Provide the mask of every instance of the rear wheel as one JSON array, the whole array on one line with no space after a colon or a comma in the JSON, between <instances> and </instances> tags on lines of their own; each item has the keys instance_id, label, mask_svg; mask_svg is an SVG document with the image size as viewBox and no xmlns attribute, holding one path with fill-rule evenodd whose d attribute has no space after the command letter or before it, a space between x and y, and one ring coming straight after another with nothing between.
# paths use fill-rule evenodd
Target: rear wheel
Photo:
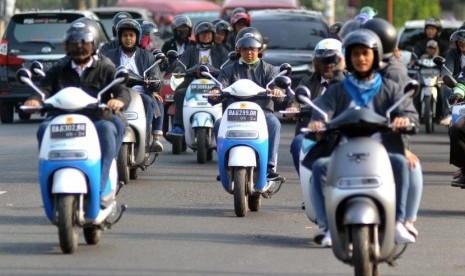
<instances>
[{"instance_id":1,"label":"rear wheel","mask_svg":"<svg viewBox=\"0 0 465 276\"><path fill-rule=\"evenodd\" d=\"M422 106L423 104L423 121L425 125L425 129L427 133L431 133L433 130L433 121L432 110L431 106L432 102L431 96L427 96L423 98Z\"/></svg>"},{"instance_id":2,"label":"rear wheel","mask_svg":"<svg viewBox=\"0 0 465 276\"><path fill-rule=\"evenodd\" d=\"M353 258L354 274L357 276L372 276L373 272L373 264L370 257L370 245L369 230L369 226L365 225L353 225L351 230L352 232L353 254Z\"/></svg>"},{"instance_id":3,"label":"rear wheel","mask_svg":"<svg viewBox=\"0 0 465 276\"><path fill-rule=\"evenodd\" d=\"M207 153L208 149L207 148L206 129L204 128L197 128L196 131L197 154L197 163L202 164L206 163L207 159Z\"/></svg>"},{"instance_id":4,"label":"rear wheel","mask_svg":"<svg viewBox=\"0 0 465 276\"><path fill-rule=\"evenodd\" d=\"M129 149L128 144L122 144L122 145L118 154L117 163L117 168L119 181L126 183L124 184L128 184L130 179L130 171L128 163L129 154L128 151Z\"/></svg>"},{"instance_id":5,"label":"rear wheel","mask_svg":"<svg viewBox=\"0 0 465 276\"><path fill-rule=\"evenodd\" d=\"M182 136L171 136L170 140L172 144L172 154L177 155L181 154L183 150L183 143L184 137Z\"/></svg>"},{"instance_id":6,"label":"rear wheel","mask_svg":"<svg viewBox=\"0 0 465 276\"><path fill-rule=\"evenodd\" d=\"M234 207L236 216L240 217L244 217L246 213L248 208L247 203L248 203L247 199L246 190L247 177L246 168L236 168L235 167L233 176L234 186Z\"/></svg>"},{"instance_id":7,"label":"rear wheel","mask_svg":"<svg viewBox=\"0 0 465 276\"><path fill-rule=\"evenodd\" d=\"M96 226L89 226L91 227L87 227L83 228L83 232L86 243L90 245L94 245L98 244L101 238L101 234L102 230Z\"/></svg>"},{"instance_id":8,"label":"rear wheel","mask_svg":"<svg viewBox=\"0 0 465 276\"><path fill-rule=\"evenodd\" d=\"M0 119L1 123L5 124L9 124L13 123L14 113L14 104L10 103L2 103L0 106Z\"/></svg>"},{"instance_id":9,"label":"rear wheel","mask_svg":"<svg viewBox=\"0 0 465 276\"><path fill-rule=\"evenodd\" d=\"M57 220L60 246L62 250L62 252L67 254L74 253L78 246L78 228L75 223L76 219L77 199L75 195L64 194L66 195L58 195L57 204Z\"/></svg>"}]
</instances>

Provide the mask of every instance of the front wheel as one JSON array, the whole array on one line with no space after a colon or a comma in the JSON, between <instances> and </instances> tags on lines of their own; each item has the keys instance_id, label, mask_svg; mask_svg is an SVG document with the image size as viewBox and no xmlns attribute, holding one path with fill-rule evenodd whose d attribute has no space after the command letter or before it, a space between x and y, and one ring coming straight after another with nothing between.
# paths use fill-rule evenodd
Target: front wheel
<instances>
[{"instance_id":1,"label":"front wheel","mask_svg":"<svg viewBox=\"0 0 465 276\"><path fill-rule=\"evenodd\" d=\"M87 227L83 228L83 232L86 243L90 245L94 245L98 244L101 238L101 236L102 230L96 226L89 226L91 227Z\"/></svg>"},{"instance_id":2,"label":"front wheel","mask_svg":"<svg viewBox=\"0 0 465 276\"><path fill-rule=\"evenodd\" d=\"M128 144L122 144L122 145L118 154L117 161L117 169L119 181L126 183L124 184L128 184L130 180L130 169L128 163L129 153L129 149Z\"/></svg>"},{"instance_id":3,"label":"front wheel","mask_svg":"<svg viewBox=\"0 0 465 276\"><path fill-rule=\"evenodd\" d=\"M206 133L206 129L204 128L197 128L196 130L196 134L197 154L197 163L202 164L206 163L207 159L207 154L208 148L207 150L208 145L207 144Z\"/></svg>"},{"instance_id":4,"label":"front wheel","mask_svg":"<svg viewBox=\"0 0 465 276\"><path fill-rule=\"evenodd\" d=\"M247 212L248 207L247 202L248 204L246 191L247 179L247 173L246 168L235 168L233 173L234 191L234 207L236 216L240 217L244 217Z\"/></svg>"},{"instance_id":5,"label":"front wheel","mask_svg":"<svg viewBox=\"0 0 465 276\"><path fill-rule=\"evenodd\" d=\"M78 227L75 223L76 219L77 202L77 198L75 195L66 194L62 195L58 195L57 204L57 220L59 239L61 249L63 253L68 254L74 253L78 246Z\"/></svg>"},{"instance_id":6,"label":"front wheel","mask_svg":"<svg viewBox=\"0 0 465 276\"><path fill-rule=\"evenodd\" d=\"M351 230L352 232L353 256L353 261L352 261L354 268L354 274L357 276L373 276L373 265L370 256L370 245L369 230L369 226L365 225L353 225Z\"/></svg>"},{"instance_id":7,"label":"front wheel","mask_svg":"<svg viewBox=\"0 0 465 276\"><path fill-rule=\"evenodd\" d=\"M433 103L431 96L425 96L423 99L422 106L423 104L423 121L425 125L425 129L427 133L430 133L434 131L433 121L432 106L432 101Z\"/></svg>"}]
</instances>

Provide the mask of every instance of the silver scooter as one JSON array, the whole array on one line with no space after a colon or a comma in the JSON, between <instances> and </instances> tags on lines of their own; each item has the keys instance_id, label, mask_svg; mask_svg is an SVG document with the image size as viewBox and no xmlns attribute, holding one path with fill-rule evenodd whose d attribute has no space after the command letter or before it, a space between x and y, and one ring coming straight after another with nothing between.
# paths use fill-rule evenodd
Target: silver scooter
<instances>
[{"instance_id":1,"label":"silver scooter","mask_svg":"<svg viewBox=\"0 0 465 276\"><path fill-rule=\"evenodd\" d=\"M152 165L158 155L157 153L151 153L146 151L146 147L147 143L146 138L146 115L143 102L140 94L132 89L130 89L131 101L127 109L123 112L127 120L128 124L125 131L121 148L118 154L117 165L119 180L124 182L125 184L129 183L130 179L137 179L139 174L139 170L145 171L148 166ZM156 62L144 71L142 77L131 72L130 72L127 86L141 85L145 86L147 82L159 82L162 80L149 80L147 74L153 67L162 62L165 57L164 53L157 53L155 57Z\"/></svg>"},{"instance_id":2,"label":"silver scooter","mask_svg":"<svg viewBox=\"0 0 465 276\"><path fill-rule=\"evenodd\" d=\"M395 221L396 201L395 184L388 153L382 144L374 139L370 138L372 134L382 131L392 131L390 124L390 113L402 102L416 93L420 87L417 81L410 81L405 88L405 93L386 113L384 117L367 108L356 107L350 108L338 116L329 121L326 113L310 101L310 91L304 87L297 88L295 92L298 101L311 107L325 118L326 128L324 132L328 134L334 132L340 133L343 137L330 156L330 162L328 166L326 185L323 189L325 196L325 206L328 218L328 224L332 240L332 249L335 256L341 261L354 267L355 275L378 275L378 264L384 262L393 265L395 260L405 251L407 245L399 245L395 243Z\"/></svg>"}]
</instances>

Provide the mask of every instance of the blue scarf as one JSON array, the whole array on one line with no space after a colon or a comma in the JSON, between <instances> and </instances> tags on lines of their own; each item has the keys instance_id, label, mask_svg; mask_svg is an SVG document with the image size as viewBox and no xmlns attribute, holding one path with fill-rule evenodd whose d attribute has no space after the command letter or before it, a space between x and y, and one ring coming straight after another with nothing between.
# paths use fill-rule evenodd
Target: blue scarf
<instances>
[{"instance_id":1,"label":"blue scarf","mask_svg":"<svg viewBox=\"0 0 465 276\"><path fill-rule=\"evenodd\" d=\"M366 107L376 94L380 91L382 80L380 73L375 73L374 78L368 81L362 81L356 78L352 75L347 76L343 81L343 86L346 91L352 98L356 105L362 107Z\"/></svg>"}]
</instances>

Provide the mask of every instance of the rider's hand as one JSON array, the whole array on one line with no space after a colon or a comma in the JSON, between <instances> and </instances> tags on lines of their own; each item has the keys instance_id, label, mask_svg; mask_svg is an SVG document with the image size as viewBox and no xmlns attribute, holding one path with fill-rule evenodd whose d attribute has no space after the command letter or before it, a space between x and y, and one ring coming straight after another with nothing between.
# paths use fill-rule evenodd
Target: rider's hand
<instances>
[{"instance_id":1,"label":"rider's hand","mask_svg":"<svg viewBox=\"0 0 465 276\"><path fill-rule=\"evenodd\" d=\"M35 99L30 99L26 101L25 101L23 105L26 106L31 107L35 107L39 108L41 106L41 102L39 100ZM38 112L38 109L24 109L23 111L26 113L33 113Z\"/></svg>"},{"instance_id":2,"label":"rider's hand","mask_svg":"<svg viewBox=\"0 0 465 276\"><path fill-rule=\"evenodd\" d=\"M163 102L163 98L158 94L160 93L155 92L154 91L153 96L158 102Z\"/></svg>"},{"instance_id":3,"label":"rider's hand","mask_svg":"<svg viewBox=\"0 0 465 276\"><path fill-rule=\"evenodd\" d=\"M393 130L396 131L400 129L404 129L410 126L410 119L407 117L395 117L392 123Z\"/></svg>"},{"instance_id":4,"label":"rider's hand","mask_svg":"<svg viewBox=\"0 0 465 276\"><path fill-rule=\"evenodd\" d=\"M284 91L282 89L278 88L274 88L272 89L268 89L268 93L270 94L274 97L281 97L285 95Z\"/></svg>"},{"instance_id":5,"label":"rider's hand","mask_svg":"<svg viewBox=\"0 0 465 276\"><path fill-rule=\"evenodd\" d=\"M463 100L463 95L459 93L453 93L449 96L448 101L450 105L452 105L456 104L461 101Z\"/></svg>"},{"instance_id":6,"label":"rider's hand","mask_svg":"<svg viewBox=\"0 0 465 276\"><path fill-rule=\"evenodd\" d=\"M124 102L120 101L122 100L114 99L110 99L107 103L108 108L112 110L117 111L121 110L124 106Z\"/></svg>"},{"instance_id":7,"label":"rider's hand","mask_svg":"<svg viewBox=\"0 0 465 276\"><path fill-rule=\"evenodd\" d=\"M296 107L288 107L284 110L289 113L284 114L285 117L292 120L296 119L296 113L300 110Z\"/></svg>"},{"instance_id":8,"label":"rider's hand","mask_svg":"<svg viewBox=\"0 0 465 276\"><path fill-rule=\"evenodd\" d=\"M322 129L324 129L325 125L322 121L310 121L307 126L307 128L311 130L312 132L316 132L316 140L318 141L322 139L323 138L323 134L321 132Z\"/></svg>"},{"instance_id":9,"label":"rider's hand","mask_svg":"<svg viewBox=\"0 0 465 276\"><path fill-rule=\"evenodd\" d=\"M405 155L409 165L410 169L413 170L418 162L419 162L419 158L414 153L407 149L405 149Z\"/></svg>"}]
</instances>

